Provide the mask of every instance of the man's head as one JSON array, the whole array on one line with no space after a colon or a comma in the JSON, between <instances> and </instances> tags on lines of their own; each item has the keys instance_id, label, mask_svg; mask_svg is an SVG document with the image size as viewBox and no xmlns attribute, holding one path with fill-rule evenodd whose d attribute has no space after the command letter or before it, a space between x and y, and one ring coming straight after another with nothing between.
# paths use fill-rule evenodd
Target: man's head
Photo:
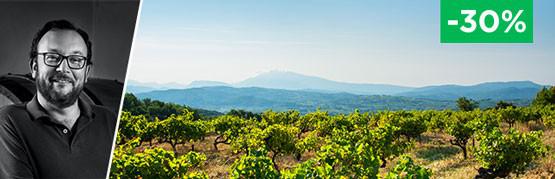
<instances>
[{"instance_id":1,"label":"man's head","mask_svg":"<svg viewBox=\"0 0 555 179\"><path fill-rule=\"evenodd\" d=\"M87 33L65 20L49 21L35 36L33 40L30 56L30 61L31 73L36 82L38 93L48 101L60 108L65 108L75 103L81 92L88 77L91 64L91 42L89 41Z\"/></svg>"}]
</instances>

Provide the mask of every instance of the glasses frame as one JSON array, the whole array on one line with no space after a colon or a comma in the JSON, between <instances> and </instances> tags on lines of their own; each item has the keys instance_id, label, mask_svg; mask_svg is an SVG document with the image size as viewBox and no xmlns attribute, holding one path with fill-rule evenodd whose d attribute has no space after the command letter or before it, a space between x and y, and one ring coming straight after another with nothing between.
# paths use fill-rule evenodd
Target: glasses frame
<instances>
[{"instance_id":1,"label":"glasses frame","mask_svg":"<svg viewBox=\"0 0 555 179\"><path fill-rule=\"evenodd\" d=\"M88 60L87 57L79 55L71 55L65 56L61 54L53 52L45 52L41 53L37 53L37 55L42 55L43 57L43 61L45 65L52 67L58 67L62 64L64 60L66 60L69 68L72 69L77 70L82 69L88 64ZM69 57L73 57L71 56L76 56L84 59L84 62L82 66L78 68L75 68L70 65L72 63L69 63ZM46 62L46 55L48 54L54 54L58 55L61 59L58 63L57 65L51 65L47 63Z\"/></svg>"}]
</instances>

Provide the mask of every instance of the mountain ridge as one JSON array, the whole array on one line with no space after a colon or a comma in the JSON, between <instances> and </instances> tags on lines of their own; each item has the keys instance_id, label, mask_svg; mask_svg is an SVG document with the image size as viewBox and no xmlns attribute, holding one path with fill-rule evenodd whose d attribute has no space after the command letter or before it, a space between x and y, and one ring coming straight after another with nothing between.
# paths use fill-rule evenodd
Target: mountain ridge
<instances>
[{"instance_id":1,"label":"mountain ridge","mask_svg":"<svg viewBox=\"0 0 555 179\"><path fill-rule=\"evenodd\" d=\"M486 99L498 100L515 99L524 99L528 100L534 98L536 93L546 85L540 85L530 81L518 81L488 82L471 85L458 85L454 84L438 85L419 87L411 87L383 84L352 83L346 82L340 82L314 76L304 75L292 72L270 71L255 76L236 83L228 83L204 80L194 81L187 85L175 83L160 84L156 83L138 83L131 80L126 91L134 93L140 93L158 90L173 89L186 89L204 87L220 86L237 87L258 87L265 88L327 93L333 94L342 92L360 95L387 95L429 99L440 100L452 100L461 97L465 97L477 100ZM147 84L156 86L139 86Z\"/></svg>"},{"instance_id":2,"label":"mountain ridge","mask_svg":"<svg viewBox=\"0 0 555 179\"><path fill-rule=\"evenodd\" d=\"M456 102L453 100L445 100L423 99L399 96L379 95L359 95L348 93L322 93L305 91L274 89L255 87L245 87L241 88L221 86L205 87L183 89L178 89L160 90L135 94L139 98L149 98L166 102L170 102L190 106L196 108L226 112L232 109L242 109L255 112L260 112L270 109L278 111L283 111L293 109L298 110L303 113L309 112L318 109L329 111L331 113L346 113L351 112L355 109L362 111L397 110L456 109ZM484 108L494 106L497 101L489 100L479 100L480 105ZM530 104L530 100L507 100L521 106Z\"/></svg>"}]
</instances>

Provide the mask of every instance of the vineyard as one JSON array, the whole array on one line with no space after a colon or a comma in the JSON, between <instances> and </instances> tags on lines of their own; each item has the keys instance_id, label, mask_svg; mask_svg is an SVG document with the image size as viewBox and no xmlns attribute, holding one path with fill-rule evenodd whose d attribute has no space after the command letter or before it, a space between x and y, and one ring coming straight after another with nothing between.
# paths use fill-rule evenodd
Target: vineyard
<instances>
[{"instance_id":1,"label":"vineyard","mask_svg":"<svg viewBox=\"0 0 555 179\"><path fill-rule=\"evenodd\" d=\"M476 109L472 102L462 98L459 111L445 110L360 112L356 110L349 114L330 115L325 111L317 110L303 115L294 110L278 112L269 110L259 114L239 110L215 117L203 117L186 108L161 120L156 116L122 112L110 173L110 178L336 178L444 178L555 177L555 156L552 148L555 147L555 105L549 102L531 105L524 108L501 102L494 109Z\"/></svg>"}]
</instances>

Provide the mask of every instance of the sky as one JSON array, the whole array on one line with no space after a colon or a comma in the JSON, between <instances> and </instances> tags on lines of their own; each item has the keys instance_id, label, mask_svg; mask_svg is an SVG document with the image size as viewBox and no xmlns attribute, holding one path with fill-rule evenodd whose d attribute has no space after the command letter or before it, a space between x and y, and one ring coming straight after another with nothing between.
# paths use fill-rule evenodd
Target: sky
<instances>
[{"instance_id":1,"label":"sky","mask_svg":"<svg viewBox=\"0 0 555 179\"><path fill-rule=\"evenodd\" d=\"M196 80L207 80L231 83L238 82L268 71L289 71L343 82L389 84L416 87L447 84L469 85L494 81L516 81L527 80L546 85L555 85L555 16L555 0L534 0L534 44L440 44L439 0L414 1L406 0L370 1L364 0L221 0L208 0L164 1L144 0L142 4L138 27L134 42L129 66L128 79L144 82L168 83L173 82L187 84Z\"/></svg>"}]
</instances>

